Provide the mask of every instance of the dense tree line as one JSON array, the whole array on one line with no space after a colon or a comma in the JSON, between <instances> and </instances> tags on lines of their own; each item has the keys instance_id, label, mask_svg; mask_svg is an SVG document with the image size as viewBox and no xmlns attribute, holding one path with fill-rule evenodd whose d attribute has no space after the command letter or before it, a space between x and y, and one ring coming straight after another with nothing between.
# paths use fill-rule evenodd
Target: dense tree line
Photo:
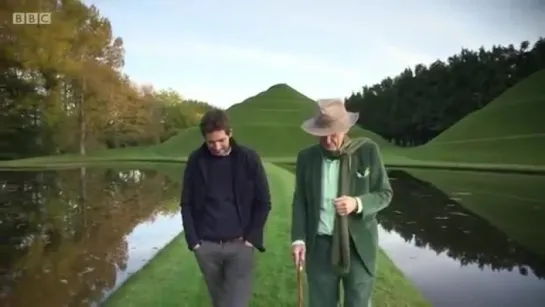
<instances>
[{"instance_id":1,"label":"dense tree line","mask_svg":"<svg viewBox=\"0 0 545 307\"><path fill-rule=\"evenodd\" d=\"M169 137L179 130L195 124L203 112L212 107L205 103L185 100L174 90L155 91L150 85L138 85L122 72L124 61L123 39L112 35L112 26L108 19L101 16L97 8L76 0L5 0L0 2L0 68L0 160L56 153L85 153L90 150L157 143ZM52 23L48 25L12 25L12 12L53 12Z\"/></svg>"},{"instance_id":2,"label":"dense tree line","mask_svg":"<svg viewBox=\"0 0 545 307\"><path fill-rule=\"evenodd\" d=\"M470 113L483 107L507 89L537 71L545 68L545 39L541 38L532 45L527 41L522 42L518 48L512 45L506 46L494 46L488 50L483 47L476 51L465 49L443 61L438 60L427 66L423 64L416 65L414 69L408 68L395 77L383 79L380 83L369 86L364 86L360 92L354 93L346 99L348 109L360 112L360 124L363 128L368 129L399 145L407 146L424 144Z\"/></svg>"}]
</instances>

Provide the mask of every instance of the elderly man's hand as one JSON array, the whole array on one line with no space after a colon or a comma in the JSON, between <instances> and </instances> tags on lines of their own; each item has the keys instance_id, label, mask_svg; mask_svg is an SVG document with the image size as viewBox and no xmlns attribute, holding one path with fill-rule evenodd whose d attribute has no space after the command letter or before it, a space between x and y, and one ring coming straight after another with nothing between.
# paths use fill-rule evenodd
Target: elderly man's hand
<instances>
[{"instance_id":1,"label":"elderly man's hand","mask_svg":"<svg viewBox=\"0 0 545 307\"><path fill-rule=\"evenodd\" d=\"M303 266L304 266L306 249L304 243L297 243L293 245L292 246L292 256L295 264L298 270L302 270Z\"/></svg>"},{"instance_id":2,"label":"elderly man's hand","mask_svg":"<svg viewBox=\"0 0 545 307\"><path fill-rule=\"evenodd\" d=\"M336 209L336 211L339 215L344 216L349 214L357 210L357 202L355 198L353 197L346 196L343 196L339 197L334 200L334 204Z\"/></svg>"}]
</instances>

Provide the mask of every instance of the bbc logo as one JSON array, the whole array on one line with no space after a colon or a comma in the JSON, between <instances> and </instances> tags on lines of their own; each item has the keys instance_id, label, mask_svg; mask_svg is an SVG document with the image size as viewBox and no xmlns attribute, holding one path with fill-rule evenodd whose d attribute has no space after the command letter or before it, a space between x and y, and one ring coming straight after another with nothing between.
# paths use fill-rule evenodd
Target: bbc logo
<instances>
[{"instance_id":1,"label":"bbc logo","mask_svg":"<svg viewBox=\"0 0 545 307\"><path fill-rule=\"evenodd\" d=\"M17 13L13 13L13 24L51 24L51 13L31 13L15 12Z\"/></svg>"}]
</instances>

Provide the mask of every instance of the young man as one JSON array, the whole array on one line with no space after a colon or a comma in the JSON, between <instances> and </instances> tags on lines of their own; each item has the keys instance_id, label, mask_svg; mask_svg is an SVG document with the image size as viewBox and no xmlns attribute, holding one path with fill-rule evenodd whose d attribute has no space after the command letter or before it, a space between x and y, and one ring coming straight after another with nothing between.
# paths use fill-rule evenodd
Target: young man
<instances>
[{"instance_id":1,"label":"young man","mask_svg":"<svg viewBox=\"0 0 545 307\"><path fill-rule=\"evenodd\" d=\"M304 264L307 272L309 307L337 307L340 300L339 287L342 279L344 307L371 307L371 296L374 285L378 244L378 235L376 214L389 205L393 194L385 168L377 144L366 138L350 140L346 134L357 121L359 114L347 112L343 100L327 99L318 101L319 112L317 116L306 121L301 125L304 131L318 138L319 144L304 149L298 155L296 165L296 186L293 200L292 223L292 252L297 268L302 270Z\"/></svg>"},{"instance_id":2,"label":"young man","mask_svg":"<svg viewBox=\"0 0 545 307\"><path fill-rule=\"evenodd\" d=\"M186 241L189 249L193 251L206 282L214 307L242 307L248 305L251 297L254 248L264 252L263 239L264 225L268 216L271 206L268 182L258 154L253 150L239 145L234 141L227 114L220 110L214 110L206 113L201 120L200 129L204 139L204 144L190 155L185 169L181 202L181 210Z\"/></svg>"}]
</instances>

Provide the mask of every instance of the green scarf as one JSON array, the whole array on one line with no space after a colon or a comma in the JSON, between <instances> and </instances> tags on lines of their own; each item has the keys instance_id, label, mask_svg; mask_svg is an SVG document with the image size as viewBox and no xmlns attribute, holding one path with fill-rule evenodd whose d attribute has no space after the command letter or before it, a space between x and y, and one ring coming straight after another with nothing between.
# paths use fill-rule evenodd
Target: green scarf
<instances>
[{"instance_id":1,"label":"green scarf","mask_svg":"<svg viewBox=\"0 0 545 307\"><path fill-rule=\"evenodd\" d=\"M366 142L366 138L361 138L352 140L347 137L346 136L340 149L334 152L328 151L322 148L323 156L328 159L340 159L340 170L338 188L338 196L349 195L352 183L351 180L352 156L354 152ZM350 240L348 222L347 216L340 216L339 214L335 214L335 219L332 240L332 265L342 274L347 274L350 268Z\"/></svg>"}]
</instances>

